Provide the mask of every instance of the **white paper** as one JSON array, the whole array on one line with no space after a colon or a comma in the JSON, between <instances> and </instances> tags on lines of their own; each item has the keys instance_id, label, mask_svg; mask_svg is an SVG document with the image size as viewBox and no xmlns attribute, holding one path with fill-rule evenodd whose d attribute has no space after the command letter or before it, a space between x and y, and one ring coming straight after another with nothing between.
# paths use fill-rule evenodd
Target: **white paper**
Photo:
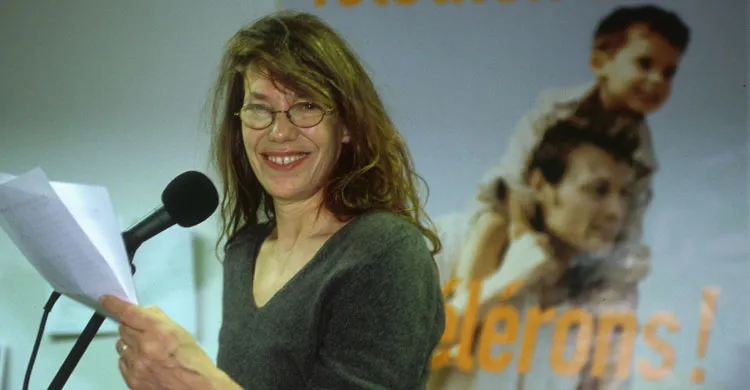
<instances>
[{"instance_id":1,"label":"white paper","mask_svg":"<svg viewBox=\"0 0 750 390\"><path fill-rule=\"evenodd\" d=\"M62 183L50 183L42 170L38 168L16 178L3 173L0 183L0 225L30 263L54 290L103 314L109 315L99 307L98 299L105 294L116 296L137 304L136 293L119 227L106 189L102 187Z\"/></svg>"},{"instance_id":2,"label":"white paper","mask_svg":"<svg viewBox=\"0 0 750 390\"><path fill-rule=\"evenodd\" d=\"M195 259L192 243L193 236L190 230L175 226L148 240L137 251L133 260L137 270L134 277L139 299L143 305L156 305L172 319L197 338L197 298L195 280ZM76 336L81 333L92 314L90 309L76 302L62 297L57 303L48 320L46 334L56 336ZM117 332L117 324L111 320L105 320L97 334L113 334Z\"/></svg>"}]
</instances>

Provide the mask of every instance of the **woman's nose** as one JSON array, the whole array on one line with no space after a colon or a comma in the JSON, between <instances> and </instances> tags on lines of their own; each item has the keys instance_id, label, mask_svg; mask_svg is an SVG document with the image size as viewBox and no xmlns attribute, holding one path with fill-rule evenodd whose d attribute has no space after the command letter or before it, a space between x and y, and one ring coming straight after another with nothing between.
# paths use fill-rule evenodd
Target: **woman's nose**
<instances>
[{"instance_id":1,"label":"woman's nose","mask_svg":"<svg viewBox=\"0 0 750 390\"><path fill-rule=\"evenodd\" d=\"M281 142L290 141L296 139L299 133L299 129L295 125L291 123L287 116L285 112L279 112L271 127L270 134L271 139L277 142Z\"/></svg>"}]
</instances>

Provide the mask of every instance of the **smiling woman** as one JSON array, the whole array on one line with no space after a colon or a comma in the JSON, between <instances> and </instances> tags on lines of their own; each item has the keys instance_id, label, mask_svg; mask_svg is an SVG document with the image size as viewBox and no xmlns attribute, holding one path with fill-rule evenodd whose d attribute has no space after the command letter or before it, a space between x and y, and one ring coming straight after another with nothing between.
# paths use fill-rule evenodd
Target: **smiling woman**
<instances>
[{"instance_id":1,"label":"smiling woman","mask_svg":"<svg viewBox=\"0 0 750 390\"><path fill-rule=\"evenodd\" d=\"M129 387L156 389L416 389L425 387L433 352L445 328L444 304L433 256L441 245L421 207L415 171L407 148L385 109L368 75L347 43L325 23L310 14L286 12L268 16L237 32L228 42L219 73L214 104L215 130L213 150L223 187L222 211L224 251L223 313L217 365L213 364L191 336L157 309L142 308L111 298L102 303L121 321L120 368Z\"/></svg>"},{"instance_id":2,"label":"smiling woman","mask_svg":"<svg viewBox=\"0 0 750 390\"><path fill-rule=\"evenodd\" d=\"M292 91L279 89L264 71L250 67L244 72L245 84L244 104L239 113L242 124L242 135L248 159L253 171L265 190L276 200L296 201L310 199L320 192L339 157L342 146L350 141L348 131L343 124L338 123L333 108L323 106L301 98ZM280 113L286 114L281 120L275 120Z\"/></svg>"}]
</instances>

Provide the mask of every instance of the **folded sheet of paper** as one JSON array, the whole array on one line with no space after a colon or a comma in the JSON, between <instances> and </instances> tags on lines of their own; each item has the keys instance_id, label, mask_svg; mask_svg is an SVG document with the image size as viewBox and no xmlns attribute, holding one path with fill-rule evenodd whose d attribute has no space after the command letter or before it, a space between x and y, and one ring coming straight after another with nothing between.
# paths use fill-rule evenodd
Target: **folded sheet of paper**
<instances>
[{"instance_id":1,"label":"folded sheet of paper","mask_svg":"<svg viewBox=\"0 0 750 390\"><path fill-rule=\"evenodd\" d=\"M51 183L42 169L37 168L17 177L0 173L0 225L34 268L51 286L54 290L109 317L97 302L101 296L108 294L138 304L134 283L119 226L107 191L104 187L56 182Z\"/></svg>"},{"instance_id":2,"label":"folded sheet of paper","mask_svg":"<svg viewBox=\"0 0 750 390\"><path fill-rule=\"evenodd\" d=\"M198 338L197 289L195 274L194 236L191 230L182 228L170 228L143 243L135 254L134 261L137 267L134 278L139 300L142 304L156 305L167 315L194 336ZM75 301L61 297L48 319L46 334L55 337L75 337L81 333L92 314L91 310ZM117 335L119 324L111 320L105 320L96 335Z\"/></svg>"}]
</instances>

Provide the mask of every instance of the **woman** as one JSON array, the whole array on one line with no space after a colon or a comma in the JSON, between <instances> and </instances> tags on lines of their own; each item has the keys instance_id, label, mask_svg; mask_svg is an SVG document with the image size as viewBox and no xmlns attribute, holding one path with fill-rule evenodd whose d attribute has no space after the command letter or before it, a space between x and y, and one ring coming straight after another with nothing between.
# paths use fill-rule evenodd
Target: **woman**
<instances>
[{"instance_id":1,"label":"woman","mask_svg":"<svg viewBox=\"0 0 750 390\"><path fill-rule=\"evenodd\" d=\"M437 252L441 246L436 235L424 225L415 174L406 145L390 119L370 79L348 44L323 22L310 14L285 12L269 16L240 31L228 42L221 66L214 107L216 130L213 150L223 184L223 236L228 238L224 251L223 319L219 339L218 366L214 366L190 335L156 309L140 308L112 298L105 299L104 306L119 318L121 339L117 342L122 376L133 389L424 389L432 353L444 330L444 307L435 265L424 236Z\"/></svg>"},{"instance_id":2,"label":"woman","mask_svg":"<svg viewBox=\"0 0 750 390\"><path fill-rule=\"evenodd\" d=\"M514 221L508 211L509 190L501 180L482 194L490 212L483 213L491 218L471 222L495 226L490 237L475 238L477 242L467 241L461 262L455 265L454 275L462 280L449 301L459 317L467 312L469 292L467 280L478 279L483 281L477 313L479 323L491 307L500 303L499 295L515 281L523 281L509 301L522 312L533 306L545 307L564 303L569 297L571 259L582 253L594 253L611 249L623 227L633 178L633 159L639 140L625 132L615 134L569 121L562 121L552 126L545 134L537 149L533 152L526 176L536 206L525 221ZM513 353L515 363L505 368L503 384L515 389L560 388L568 378L556 375L548 375L536 365L549 363L549 355L536 352L530 373L518 376L515 372L519 354ZM429 389L471 389L476 387L477 359L472 369L461 369L452 363L433 374ZM592 379L582 375L571 388L606 388L591 386ZM513 234L520 223L531 229L517 237ZM482 333L477 330L471 353L476 354L476 338ZM446 335L446 340L460 341L456 335ZM449 347L456 357L459 347Z\"/></svg>"}]
</instances>

